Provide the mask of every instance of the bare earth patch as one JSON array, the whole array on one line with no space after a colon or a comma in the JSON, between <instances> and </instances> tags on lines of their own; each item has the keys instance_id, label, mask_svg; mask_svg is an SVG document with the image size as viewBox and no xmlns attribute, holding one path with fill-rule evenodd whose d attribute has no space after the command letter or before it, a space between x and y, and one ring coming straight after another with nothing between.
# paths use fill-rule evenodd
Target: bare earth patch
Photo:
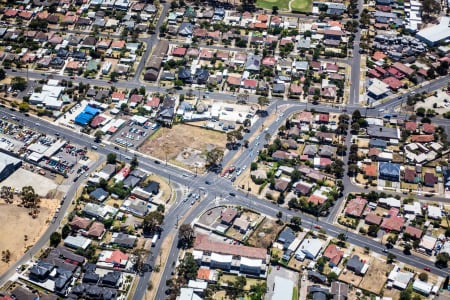
<instances>
[{"instance_id":1,"label":"bare earth patch","mask_svg":"<svg viewBox=\"0 0 450 300\"><path fill-rule=\"evenodd\" d=\"M277 225L275 220L270 219L266 218L258 227L254 233L253 233L248 241L251 246L257 247L266 248L271 245L272 241L276 238L281 230L281 226Z\"/></svg>"},{"instance_id":2,"label":"bare earth patch","mask_svg":"<svg viewBox=\"0 0 450 300\"><path fill-rule=\"evenodd\" d=\"M216 147L225 149L226 143L226 135L223 133L193 126L182 124L177 125L172 128L161 128L139 148L140 152L150 155L162 160L166 160L192 170L197 166L200 170L204 165L206 152Z\"/></svg>"},{"instance_id":3,"label":"bare earth patch","mask_svg":"<svg viewBox=\"0 0 450 300\"><path fill-rule=\"evenodd\" d=\"M360 288L364 289L376 294L379 294L385 283L387 279L386 273L390 272L393 266L386 264L385 260L384 262L377 259L374 259L371 264L369 268L368 272L364 277L360 285Z\"/></svg>"},{"instance_id":4,"label":"bare earth patch","mask_svg":"<svg viewBox=\"0 0 450 300\"><path fill-rule=\"evenodd\" d=\"M4 251L9 250L11 254L10 263L14 262L24 254L27 248L33 245L45 231L60 201L53 199L41 199L39 213L36 218L33 219L29 214L29 209L16 205L21 201L15 198L13 204L6 204L4 200L0 200L0 218L2 221L2 225L0 228L0 251ZM0 273L5 272L9 265L9 264L3 261L0 261Z\"/></svg>"}]
</instances>

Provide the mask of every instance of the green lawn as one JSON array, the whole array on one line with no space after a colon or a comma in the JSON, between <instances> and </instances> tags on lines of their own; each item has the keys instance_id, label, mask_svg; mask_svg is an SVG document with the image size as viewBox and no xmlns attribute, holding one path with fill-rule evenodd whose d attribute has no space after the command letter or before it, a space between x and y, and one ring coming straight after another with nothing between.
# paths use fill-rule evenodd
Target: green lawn
<instances>
[{"instance_id":1,"label":"green lawn","mask_svg":"<svg viewBox=\"0 0 450 300\"><path fill-rule=\"evenodd\" d=\"M291 8L293 11L310 12L312 11L312 0L293 0L291 4Z\"/></svg>"},{"instance_id":2,"label":"green lawn","mask_svg":"<svg viewBox=\"0 0 450 300\"><path fill-rule=\"evenodd\" d=\"M272 6L276 6L281 10L288 10L289 8L289 4L288 6L289 0L257 0L256 2L256 6L259 7L271 10L274 7Z\"/></svg>"},{"instance_id":3,"label":"green lawn","mask_svg":"<svg viewBox=\"0 0 450 300\"><path fill-rule=\"evenodd\" d=\"M296 300L300 299L298 297L298 290L297 286L294 286L292 300Z\"/></svg>"}]
</instances>

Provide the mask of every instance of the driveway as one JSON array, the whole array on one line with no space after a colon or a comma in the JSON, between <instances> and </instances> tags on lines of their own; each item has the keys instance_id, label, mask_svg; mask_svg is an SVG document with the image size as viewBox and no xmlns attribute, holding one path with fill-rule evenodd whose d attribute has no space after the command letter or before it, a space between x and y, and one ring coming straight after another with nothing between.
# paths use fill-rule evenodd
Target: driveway
<instances>
[{"instance_id":1,"label":"driveway","mask_svg":"<svg viewBox=\"0 0 450 300\"><path fill-rule=\"evenodd\" d=\"M270 266L271 270L267 277L267 288L268 292L267 293L265 299L268 300L272 299L274 287L274 284L275 276L277 276L290 280L294 283L295 286L297 286L298 280L298 273L296 272L291 271L281 266L279 270L278 271L277 266Z\"/></svg>"}]
</instances>

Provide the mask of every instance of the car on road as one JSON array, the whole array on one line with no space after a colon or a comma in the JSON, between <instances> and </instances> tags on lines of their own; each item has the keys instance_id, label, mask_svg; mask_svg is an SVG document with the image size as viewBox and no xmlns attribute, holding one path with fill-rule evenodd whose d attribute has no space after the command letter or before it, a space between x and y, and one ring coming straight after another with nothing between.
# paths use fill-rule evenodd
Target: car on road
<instances>
[{"instance_id":1,"label":"car on road","mask_svg":"<svg viewBox=\"0 0 450 300\"><path fill-rule=\"evenodd\" d=\"M236 194L234 192L230 192L229 195L233 197L236 197Z\"/></svg>"},{"instance_id":2,"label":"car on road","mask_svg":"<svg viewBox=\"0 0 450 300\"><path fill-rule=\"evenodd\" d=\"M277 265L277 270L280 270L280 265Z\"/></svg>"},{"instance_id":3,"label":"car on road","mask_svg":"<svg viewBox=\"0 0 450 300\"><path fill-rule=\"evenodd\" d=\"M231 182L235 182L236 178L236 176L235 176L231 178Z\"/></svg>"},{"instance_id":4,"label":"car on road","mask_svg":"<svg viewBox=\"0 0 450 300\"><path fill-rule=\"evenodd\" d=\"M388 249L386 249L386 248L382 250L382 252L387 253L389 252Z\"/></svg>"},{"instance_id":5,"label":"car on road","mask_svg":"<svg viewBox=\"0 0 450 300\"><path fill-rule=\"evenodd\" d=\"M424 270L430 272L431 270L431 268L429 267L424 267Z\"/></svg>"},{"instance_id":6,"label":"car on road","mask_svg":"<svg viewBox=\"0 0 450 300\"><path fill-rule=\"evenodd\" d=\"M314 228L318 229L322 229L323 228L319 225L315 225Z\"/></svg>"},{"instance_id":7,"label":"car on road","mask_svg":"<svg viewBox=\"0 0 450 300\"><path fill-rule=\"evenodd\" d=\"M210 185L212 183L210 181L206 180L205 183L206 184Z\"/></svg>"},{"instance_id":8,"label":"car on road","mask_svg":"<svg viewBox=\"0 0 450 300\"><path fill-rule=\"evenodd\" d=\"M161 163L157 160L154 160L155 165L156 164L160 164Z\"/></svg>"}]
</instances>

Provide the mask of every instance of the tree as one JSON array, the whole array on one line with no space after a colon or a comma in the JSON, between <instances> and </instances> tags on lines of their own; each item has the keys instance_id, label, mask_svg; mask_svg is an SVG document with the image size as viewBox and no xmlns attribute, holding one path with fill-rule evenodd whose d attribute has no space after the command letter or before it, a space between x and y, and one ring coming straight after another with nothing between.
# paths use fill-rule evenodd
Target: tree
<instances>
[{"instance_id":1,"label":"tree","mask_svg":"<svg viewBox=\"0 0 450 300\"><path fill-rule=\"evenodd\" d=\"M258 97L258 106L259 104L262 108L263 107L267 106L270 102L270 101L267 97L263 96L259 96L261 97Z\"/></svg>"},{"instance_id":2,"label":"tree","mask_svg":"<svg viewBox=\"0 0 450 300\"><path fill-rule=\"evenodd\" d=\"M192 247L194 239L194 231L191 225L189 224L182 224L179 229L179 244L182 248L186 249Z\"/></svg>"},{"instance_id":3,"label":"tree","mask_svg":"<svg viewBox=\"0 0 450 300\"><path fill-rule=\"evenodd\" d=\"M67 224L65 224L62 229L61 232L61 237L64 239L70 234L71 230L70 226Z\"/></svg>"},{"instance_id":4,"label":"tree","mask_svg":"<svg viewBox=\"0 0 450 300\"><path fill-rule=\"evenodd\" d=\"M198 269L198 266L192 254L190 253L186 253L183 259L178 267L179 279L180 279L185 283L196 278Z\"/></svg>"},{"instance_id":5,"label":"tree","mask_svg":"<svg viewBox=\"0 0 450 300\"><path fill-rule=\"evenodd\" d=\"M115 164L116 162L116 158L117 160L116 154L112 153L108 153L107 156L107 163L110 164Z\"/></svg>"},{"instance_id":6,"label":"tree","mask_svg":"<svg viewBox=\"0 0 450 300\"><path fill-rule=\"evenodd\" d=\"M50 236L50 246L55 247L57 247L61 241L61 234L57 232L53 232Z\"/></svg>"},{"instance_id":7,"label":"tree","mask_svg":"<svg viewBox=\"0 0 450 300\"><path fill-rule=\"evenodd\" d=\"M450 226L448 227L447 227L445 231L445 235L446 237L450 237Z\"/></svg>"},{"instance_id":8,"label":"tree","mask_svg":"<svg viewBox=\"0 0 450 300\"><path fill-rule=\"evenodd\" d=\"M0 70L0 80L2 80L6 78L6 73L4 69L2 67Z\"/></svg>"},{"instance_id":9,"label":"tree","mask_svg":"<svg viewBox=\"0 0 450 300\"><path fill-rule=\"evenodd\" d=\"M337 237L340 241L345 241L347 238L346 234L344 233L339 233Z\"/></svg>"},{"instance_id":10,"label":"tree","mask_svg":"<svg viewBox=\"0 0 450 300\"><path fill-rule=\"evenodd\" d=\"M399 300L411 300L411 291L410 289L406 289L400 292L400 296Z\"/></svg>"},{"instance_id":11,"label":"tree","mask_svg":"<svg viewBox=\"0 0 450 300\"><path fill-rule=\"evenodd\" d=\"M243 276L237 276L233 282L228 282L228 288L226 291L227 296L231 299L236 299L242 297L244 294L244 290L243 290L246 284L246 278Z\"/></svg>"},{"instance_id":12,"label":"tree","mask_svg":"<svg viewBox=\"0 0 450 300\"><path fill-rule=\"evenodd\" d=\"M142 225L144 234L148 236L152 235L158 231L159 231L159 226L163 223L164 217L164 215L157 211L153 211L144 217L144 220Z\"/></svg>"},{"instance_id":13,"label":"tree","mask_svg":"<svg viewBox=\"0 0 450 300\"><path fill-rule=\"evenodd\" d=\"M443 268L447 268L448 262L450 259L450 257L448 253L444 252L440 252L436 257L436 261L435 263L437 267Z\"/></svg>"},{"instance_id":14,"label":"tree","mask_svg":"<svg viewBox=\"0 0 450 300\"><path fill-rule=\"evenodd\" d=\"M428 281L428 274L424 272L423 272L421 273L420 273L418 277L419 277L420 280L426 282Z\"/></svg>"},{"instance_id":15,"label":"tree","mask_svg":"<svg viewBox=\"0 0 450 300\"><path fill-rule=\"evenodd\" d=\"M94 135L95 139L96 142L100 142L103 136L103 132L101 130L97 130Z\"/></svg>"},{"instance_id":16,"label":"tree","mask_svg":"<svg viewBox=\"0 0 450 300\"><path fill-rule=\"evenodd\" d=\"M267 290L267 287L265 282L261 282L263 283L258 283L250 286L249 294L250 300L262 300Z\"/></svg>"},{"instance_id":17,"label":"tree","mask_svg":"<svg viewBox=\"0 0 450 300\"><path fill-rule=\"evenodd\" d=\"M218 148L215 148L207 152L206 159L206 165L210 167L213 166L217 166L222 160L224 155L224 151L222 149Z\"/></svg>"},{"instance_id":18,"label":"tree","mask_svg":"<svg viewBox=\"0 0 450 300\"><path fill-rule=\"evenodd\" d=\"M137 168L139 164L138 160L136 155L134 155L130 163L131 169L133 170Z\"/></svg>"},{"instance_id":19,"label":"tree","mask_svg":"<svg viewBox=\"0 0 450 300\"><path fill-rule=\"evenodd\" d=\"M15 90L23 91L26 89L27 85L27 81L22 77L17 76L11 79L11 85L14 91Z\"/></svg>"},{"instance_id":20,"label":"tree","mask_svg":"<svg viewBox=\"0 0 450 300\"><path fill-rule=\"evenodd\" d=\"M282 212L280 211L278 211L276 215L277 218L280 219L282 218Z\"/></svg>"},{"instance_id":21,"label":"tree","mask_svg":"<svg viewBox=\"0 0 450 300\"><path fill-rule=\"evenodd\" d=\"M396 257L394 254L390 253L388 253L387 258L387 263L389 264L393 262L395 262L393 261L397 258Z\"/></svg>"},{"instance_id":22,"label":"tree","mask_svg":"<svg viewBox=\"0 0 450 300\"><path fill-rule=\"evenodd\" d=\"M359 110L355 110L352 114L352 122L356 122L361 118L361 114Z\"/></svg>"},{"instance_id":23,"label":"tree","mask_svg":"<svg viewBox=\"0 0 450 300\"><path fill-rule=\"evenodd\" d=\"M352 131L357 132L360 130L360 126L358 122L354 122L356 123L352 123L351 127Z\"/></svg>"},{"instance_id":24,"label":"tree","mask_svg":"<svg viewBox=\"0 0 450 300\"><path fill-rule=\"evenodd\" d=\"M409 244L405 244L403 251L403 252L405 255L409 255L411 254L412 246Z\"/></svg>"},{"instance_id":25,"label":"tree","mask_svg":"<svg viewBox=\"0 0 450 300\"><path fill-rule=\"evenodd\" d=\"M25 207L33 209L37 207L36 206L39 201L39 197L35 192L33 187L31 186L24 186L22 189L21 193L21 197L22 203Z\"/></svg>"},{"instance_id":26,"label":"tree","mask_svg":"<svg viewBox=\"0 0 450 300\"><path fill-rule=\"evenodd\" d=\"M291 225L292 225L296 228L300 228L300 227L302 223L302 221L300 217L298 216L294 216L292 217L291 218L291 222L290 220Z\"/></svg>"},{"instance_id":27,"label":"tree","mask_svg":"<svg viewBox=\"0 0 450 300\"><path fill-rule=\"evenodd\" d=\"M329 274L328 272L327 278L329 282L330 283L337 280L338 276L335 272L330 272Z\"/></svg>"}]
</instances>

